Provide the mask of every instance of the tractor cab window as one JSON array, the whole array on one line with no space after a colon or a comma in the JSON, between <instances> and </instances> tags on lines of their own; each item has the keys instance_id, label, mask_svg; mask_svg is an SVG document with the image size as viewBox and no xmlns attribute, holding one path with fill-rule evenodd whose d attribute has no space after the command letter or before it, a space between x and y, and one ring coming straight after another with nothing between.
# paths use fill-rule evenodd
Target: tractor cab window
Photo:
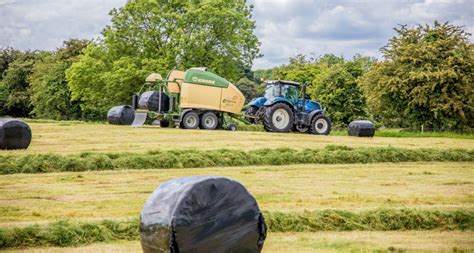
<instances>
[{"instance_id":1,"label":"tractor cab window","mask_svg":"<svg viewBox=\"0 0 474 253\"><path fill-rule=\"evenodd\" d=\"M298 90L297 86L291 85L284 85L282 88L282 97L287 98L292 104L296 104L298 101L299 96L298 95Z\"/></svg>"},{"instance_id":2,"label":"tractor cab window","mask_svg":"<svg viewBox=\"0 0 474 253\"><path fill-rule=\"evenodd\" d=\"M280 95L280 86L278 85L270 84L266 86L266 88L264 97L267 99L270 99L281 96Z\"/></svg>"}]
</instances>

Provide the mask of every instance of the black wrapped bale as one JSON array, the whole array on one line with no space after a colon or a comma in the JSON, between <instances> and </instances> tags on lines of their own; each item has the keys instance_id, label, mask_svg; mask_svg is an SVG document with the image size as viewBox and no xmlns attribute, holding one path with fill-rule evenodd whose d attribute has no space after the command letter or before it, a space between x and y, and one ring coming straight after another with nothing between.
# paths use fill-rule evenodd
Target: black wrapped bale
<instances>
[{"instance_id":1,"label":"black wrapped bale","mask_svg":"<svg viewBox=\"0 0 474 253\"><path fill-rule=\"evenodd\" d=\"M168 181L160 185L147 200L141 214L140 229L142 250L146 253L157 252L203 253L214 252L261 252L266 235L266 227L263 217L255 200L241 184L233 180L221 177L207 177L196 176L180 178Z\"/></svg>"},{"instance_id":2,"label":"black wrapped bale","mask_svg":"<svg viewBox=\"0 0 474 253\"><path fill-rule=\"evenodd\" d=\"M138 102L138 108L140 109L158 112L165 112L169 111L169 97L164 93L160 91L147 91L142 94ZM160 106L160 93L161 95L161 109Z\"/></svg>"},{"instance_id":3,"label":"black wrapped bale","mask_svg":"<svg viewBox=\"0 0 474 253\"><path fill-rule=\"evenodd\" d=\"M367 137L373 137L375 133L375 128L374 124L370 121L366 120L357 120L351 122L348 127L348 132L350 136Z\"/></svg>"},{"instance_id":4,"label":"black wrapped bale","mask_svg":"<svg viewBox=\"0 0 474 253\"><path fill-rule=\"evenodd\" d=\"M131 125L135 118L135 113L134 109L130 106L126 105L121 105L123 106L117 106L113 107L108 111L107 115L107 119L110 124L119 125Z\"/></svg>"},{"instance_id":5,"label":"black wrapped bale","mask_svg":"<svg viewBox=\"0 0 474 253\"><path fill-rule=\"evenodd\" d=\"M32 136L31 128L25 122L14 119L9 119L5 118L0 120L0 149L27 149L31 142Z\"/></svg>"}]
</instances>

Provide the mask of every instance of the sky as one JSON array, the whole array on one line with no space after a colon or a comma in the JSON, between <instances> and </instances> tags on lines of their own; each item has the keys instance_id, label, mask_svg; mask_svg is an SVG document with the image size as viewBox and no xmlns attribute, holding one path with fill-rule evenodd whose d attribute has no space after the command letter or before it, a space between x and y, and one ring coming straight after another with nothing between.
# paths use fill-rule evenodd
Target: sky
<instances>
[{"instance_id":1,"label":"sky","mask_svg":"<svg viewBox=\"0 0 474 253\"><path fill-rule=\"evenodd\" d=\"M254 61L253 69L264 69L288 63L290 57L301 54L317 57L327 53L331 53L349 58L357 53L382 59L379 49L396 33L391 29L401 24L412 26L417 24L432 23L436 20L443 22L448 21L456 25L462 25L467 32L474 33L474 0L355 0L349 1L333 0L248 0L254 7L252 19L256 21L257 27L255 32L262 44L260 48L263 57ZM62 42L70 38L93 39L99 37L102 29L110 23L109 11L113 8L118 8L124 5L127 0L0 0L0 47L9 46L23 50L28 49L53 50L61 46Z\"/></svg>"}]
</instances>

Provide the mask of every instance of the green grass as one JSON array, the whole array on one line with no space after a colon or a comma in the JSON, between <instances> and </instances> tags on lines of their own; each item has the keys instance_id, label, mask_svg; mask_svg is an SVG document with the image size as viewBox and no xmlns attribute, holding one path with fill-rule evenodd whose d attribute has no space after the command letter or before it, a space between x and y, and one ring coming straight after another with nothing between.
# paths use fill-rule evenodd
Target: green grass
<instances>
[{"instance_id":1,"label":"green grass","mask_svg":"<svg viewBox=\"0 0 474 253\"><path fill-rule=\"evenodd\" d=\"M155 150L187 150L191 149L202 150L230 149L235 150L254 150L266 148L274 149L290 147L297 150L308 149L319 149L329 145L343 145L356 148L365 147L391 147L411 149L425 148L442 149L460 148L465 149L472 149L474 145L474 139L448 138L407 138L385 137L361 138L348 136L343 132L344 136L338 136L336 132L328 136L293 133L284 134L248 131L239 131L233 132L221 130L212 131L175 129L169 128L164 129L154 126L146 126L139 128L132 128L128 126L119 126L95 123L60 121L40 121L43 123L35 122L30 123L33 135L32 143L27 150L0 151L0 154L46 154L50 153L59 154L77 154L85 152L104 153L143 153Z\"/></svg>"},{"instance_id":2,"label":"green grass","mask_svg":"<svg viewBox=\"0 0 474 253\"><path fill-rule=\"evenodd\" d=\"M355 213L347 211L329 210L314 212L306 212L301 214L287 213L273 213L265 212L264 214L269 232L304 232L327 231L350 231L354 230L363 231L424 230L438 229L451 230L474 230L474 211L457 210L453 211L440 211L399 209L380 209ZM107 220L96 222L76 222L64 220L46 225L33 225L22 227L0 229L0 248L51 246L72 246L85 245L97 242L109 242L119 240L135 240L139 239L138 226L138 219L115 221Z\"/></svg>"},{"instance_id":3,"label":"green grass","mask_svg":"<svg viewBox=\"0 0 474 253\"><path fill-rule=\"evenodd\" d=\"M474 163L443 162L415 163L337 164L316 164L273 166L227 167L219 167L184 169L99 171L4 175L0 177L0 226L22 226L37 223L46 223L63 219L85 220L108 219L127 219L138 215L148 197L159 184L174 178L196 175L229 177L241 182L256 199L261 209L271 212L300 213L327 209L348 210L352 212L383 208L387 209L400 208L441 210L474 209Z\"/></svg>"},{"instance_id":4,"label":"green grass","mask_svg":"<svg viewBox=\"0 0 474 253\"><path fill-rule=\"evenodd\" d=\"M272 149L262 149L250 151L228 150L214 150L210 151L196 150L182 150L152 151L145 153L84 153L77 155L36 154L32 155L6 155L0 156L0 174L57 172L66 171L113 170L118 169L156 169L179 168L191 168L233 166L268 165L307 164L323 164L397 162L430 161L474 161L474 150L452 149L445 150L427 149L418 149L414 150L390 147L386 148L353 148L345 146L329 145L324 149L314 149L296 150L288 148Z\"/></svg>"}]
</instances>

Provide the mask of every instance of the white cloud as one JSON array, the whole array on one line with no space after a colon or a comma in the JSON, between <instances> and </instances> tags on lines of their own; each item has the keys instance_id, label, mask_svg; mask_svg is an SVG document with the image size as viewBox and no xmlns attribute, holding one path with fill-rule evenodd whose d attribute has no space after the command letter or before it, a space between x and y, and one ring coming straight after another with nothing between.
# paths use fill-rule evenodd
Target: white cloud
<instances>
[{"instance_id":1,"label":"white cloud","mask_svg":"<svg viewBox=\"0 0 474 253\"><path fill-rule=\"evenodd\" d=\"M265 57L255 60L254 69L271 67L280 64L288 63L288 59L298 53L320 55L327 53L352 57L355 53L381 58L380 50L394 34L393 28L401 24L413 25L433 22L437 20L441 22L449 21L455 25L465 25L465 30L472 33L474 29L474 21L472 17L474 13L474 4L473 0L441 1L437 0L415 1L403 0L399 1L391 0L378 1L374 0L349 1L339 0L328 1L305 0L281 1L276 2L268 1L254 0L254 19L257 23L257 33L262 43L261 51Z\"/></svg>"},{"instance_id":2,"label":"white cloud","mask_svg":"<svg viewBox=\"0 0 474 253\"><path fill-rule=\"evenodd\" d=\"M253 18L257 23L256 33L262 43L261 51L265 56L254 61L254 69L265 68L287 63L289 58L299 53L321 55L328 53L350 57L356 53L370 56L381 57L379 50L394 34L392 28L400 24L414 25L421 23L431 23L435 20L452 22L457 25L464 25L468 32L474 33L474 0L360 0L356 1L342 0L249 0L254 6ZM123 6L127 0L0 0L0 47L11 46L21 49L35 49L52 50L60 46L63 41L72 38L96 39L102 30L110 21L108 14L111 9Z\"/></svg>"}]
</instances>

